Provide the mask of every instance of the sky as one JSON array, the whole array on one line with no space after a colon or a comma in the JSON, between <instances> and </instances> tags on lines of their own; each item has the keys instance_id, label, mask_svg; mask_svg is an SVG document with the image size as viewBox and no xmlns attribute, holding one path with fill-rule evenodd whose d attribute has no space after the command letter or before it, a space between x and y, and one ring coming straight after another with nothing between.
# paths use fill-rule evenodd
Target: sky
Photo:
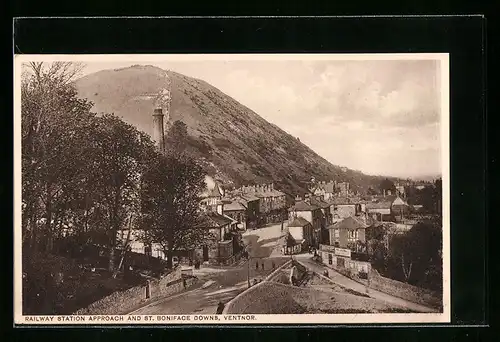
<instances>
[{"instance_id":1,"label":"sky","mask_svg":"<svg viewBox=\"0 0 500 342\"><path fill-rule=\"evenodd\" d=\"M149 64L204 80L254 111L265 119L298 138L320 155L334 164L361 171L367 174L415 178L425 176L441 175L440 145L440 107L441 101L439 60L224 60L210 60L206 61L126 62L89 62L84 70L85 74L107 69L121 68L137 64Z\"/></svg>"}]
</instances>

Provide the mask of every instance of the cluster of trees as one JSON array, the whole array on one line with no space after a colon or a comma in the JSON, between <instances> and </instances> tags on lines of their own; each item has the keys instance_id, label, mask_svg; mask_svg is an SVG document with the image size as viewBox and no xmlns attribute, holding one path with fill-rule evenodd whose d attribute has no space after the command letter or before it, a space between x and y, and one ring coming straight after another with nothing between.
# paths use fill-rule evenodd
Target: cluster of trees
<instances>
[{"instance_id":1,"label":"cluster of trees","mask_svg":"<svg viewBox=\"0 0 500 342\"><path fill-rule=\"evenodd\" d=\"M418 204L422 205L425 212L432 213L439 213L442 202L442 182L440 178L432 183L430 183L422 189L417 189L416 187L410 186L406 187L405 190L409 204Z\"/></svg>"},{"instance_id":2,"label":"cluster of trees","mask_svg":"<svg viewBox=\"0 0 500 342\"><path fill-rule=\"evenodd\" d=\"M155 147L149 136L111 114L97 115L91 111L93 103L78 97L72 82L84 66L73 63L57 62L52 64L32 63L24 65L21 96L22 110L22 227L23 249L28 253L44 252L55 253L55 242L61 239L74 241L74 247L80 247L91 244L109 248L109 270L116 270L114 252L122 243L117 234L120 230L132 228L149 232L143 236L144 241L159 243L169 252L176 248L187 248L206 239L205 231L200 228L199 195L204 189L204 175L200 165L182 152L184 144L177 138L185 133L185 126L180 123L175 124L167 141L177 143L166 153L160 153Z\"/></svg>"},{"instance_id":3,"label":"cluster of trees","mask_svg":"<svg viewBox=\"0 0 500 342\"><path fill-rule=\"evenodd\" d=\"M433 182L428 182L422 190L413 185L405 185L405 197L409 205L422 205L424 212L434 214L439 214L442 198L442 183L441 179L438 179ZM394 183L388 179L383 179L380 183L378 189L371 187L367 189L367 195L378 195L391 190L391 194L396 194L396 188Z\"/></svg>"},{"instance_id":4,"label":"cluster of trees","mask_svg":"<svg viewBox=\"0 0 500 342\"><path fill-rule=\"evenodd\" d=\"M442 289L442 229L441 222L437 219L418 223L407 232L403 234L397 234L386 227L381 226L374 233L369 242L372 266L376 269L383 275L393 279L405 282L416 286L433 289L438 291Z\"/></svg>"}]
</instances>

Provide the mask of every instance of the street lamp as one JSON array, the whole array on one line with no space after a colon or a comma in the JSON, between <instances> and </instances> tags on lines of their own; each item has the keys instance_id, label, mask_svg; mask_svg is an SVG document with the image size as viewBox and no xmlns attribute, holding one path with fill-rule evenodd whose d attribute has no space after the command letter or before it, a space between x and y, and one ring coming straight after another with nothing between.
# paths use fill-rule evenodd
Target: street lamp
<instances>
[{"instance_id":1,"label":"street lamp","mask_svg":"<svg viewBox=\"0 0 500 342\"><path fill-rule=\"evenodd\" d=\"M248 243L245 248L247 255L247 284L249 289L251 287L250 280L250 261L252 258L250 257L251 247Z\"/></svg>"}]
</instances>

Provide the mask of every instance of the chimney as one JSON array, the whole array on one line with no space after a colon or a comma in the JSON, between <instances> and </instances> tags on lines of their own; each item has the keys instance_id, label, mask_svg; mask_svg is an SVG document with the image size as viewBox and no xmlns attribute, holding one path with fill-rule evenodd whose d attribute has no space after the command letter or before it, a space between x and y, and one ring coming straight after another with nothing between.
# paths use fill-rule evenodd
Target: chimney
<instances>
[{"instance_id":1,"label":"chimney","mask_svg":"<svg viewBox=\"0 0 500 342\"><path fill-rule=\"evenodd\" d=\"M387 196L386 195L386 191L384 188L383 193L383 197Z\"/></svg>"},{"instance_id":2,"label":"chimney","mask_svg":"<svg viewBox=\"0 0 500 342\"><path fill-rule=\"evenodd\" d=\"M154 109L153 118L153 138L156 143L157 147L161 150L159 151L164 151L165 146L164 131L164 116L163 112L161 108L156 108L158 109Z\"/></svg>"}]
</instances>

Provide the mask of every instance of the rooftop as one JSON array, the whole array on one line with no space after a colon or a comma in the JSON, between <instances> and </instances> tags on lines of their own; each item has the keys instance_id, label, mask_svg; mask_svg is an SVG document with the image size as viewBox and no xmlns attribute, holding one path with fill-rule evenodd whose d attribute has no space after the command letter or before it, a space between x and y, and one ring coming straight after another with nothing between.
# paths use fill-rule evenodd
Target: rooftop
<instances>
[{"instance_id":1,"label":"rooftop","mask_svg":"<svg viewBox=\"0 0 500 342\"><path fill-rule=\"evenodd\" d=\"M334 193L335 191L335 183L332 181L331 181L327 183L320 183L316 184L313 188L313 191L319 189L323 190L327 193Z\"/></svg>"},{"instance_id":2,"label":"rooftop","mask_svg":"<svg viewBox=\"0 0 500 342\"><path fill-rule=\"evenodd\" d=\"M364 223L352 216L346 218L341 221L337 222L334 224L329 226L328 229L350 229L350 230L367 228L368 226Z\"/></svg>"},{"instance_id":3,"label":"rooftop","mask_svg":"<svg viewBox=\"0 0 500 342\"><path fill-rule=\"evenodd\" d=\"M321 199L318 199L314 197L311 197L310 201L311 205L314 205L321 208L328 208L330 205L331 204Z\"/></svg>"},{"instance_id":4,"label":"rooftop","mask_svg":"<svg viewBox=\"0 0 500 342\"><path fill-rule=\"evenodd\" d=\"M239 194L238 196L248 202L254 201L258 201L259 199L259 198L252 194L248 193L241 193L243 194Z\"/></svg>"},{"instance_id":5,"label":"rooftop","mask_svg":"<svg viewBox=\"0 0 500 342\"><path fill-rule=\"evenodd\" d=\"M245 206L239 202L235 200L231 200L231 201L225 204L224 207L224 211L239 211L246 210Z\"/></svg>"},{"instance_id":6,"label":"rooftop","mask_svg":"<svg viewBox=\"0 0 500 342\"><path fill-rule=\"evenodd\" d=\"M280 240L282 245L286 245L287 247L291 247L295 246L304 242L304 240L297 240L292 236L290 232L289 232Z\"/></svg>"},{"instance_id":7,"label":"rooftop","mask_svg":"<svg viewBox=\"0 0 500 342\"><path fill-rule=\"evenodd\" d=\"M218 185L216 183L214 187L214 188L210 190L209 194L211 198L212 197L222 197L223 195L222 191Z\"/></svg>"},{"instance_id":8,"label":"rooftop","mask_svg":"<svg viewBox=\"0 0 500 342\"><path fill-rule=\"evenodd\" d=\"M307 203L306 200L302 200L297 202L288 210L290 211L294 210L301 211L310 211L319 209L321 208L317 206L310 203Z\"/></svg>"},{"instance_id":9,"label":"rooftop","mask_svg":"<svg viewBox=\"0 0 500 342\"><path fill-rule=\"evenodd\" d=\"M207 228L219 228L228 225L232 223L232 219L224 215L221 215L215 212L207 212L209 213L205 213L203 218L204 220L204 226Z\"/></svg>"},{"instance_id":10,"label":"rooftop","mask_svg":"<svg viewBox=\"0 0 500 342\"><path fill-rule=\"evenodd\" d=\"M362 202L363 201L359 198L349 197L334 197L336 198L331 198L329 201L330 204L339 205L352 205L357 204Z\"/></svg>"},{"instance_id":11,"label":"rooftop","mask_svg":"<svg viewBox=\"0 0 500 342\"><path fill-rule=\"evenodd\" d=\"M370 202L366 203L366 209L391 209L393 201L382 201L380 202Z\"/></svg>"},{"instance_id":12,"label":"rooftop","mask_svg":"<svg viewBox=\"0 0 500 342\"><path fill-rule=\"evenodd\" d=\"M289 225L288 223L288 227L303 227L308 225L311 224L311 223L302 217L296 217Z\"/></svg>"}]
</instances>

